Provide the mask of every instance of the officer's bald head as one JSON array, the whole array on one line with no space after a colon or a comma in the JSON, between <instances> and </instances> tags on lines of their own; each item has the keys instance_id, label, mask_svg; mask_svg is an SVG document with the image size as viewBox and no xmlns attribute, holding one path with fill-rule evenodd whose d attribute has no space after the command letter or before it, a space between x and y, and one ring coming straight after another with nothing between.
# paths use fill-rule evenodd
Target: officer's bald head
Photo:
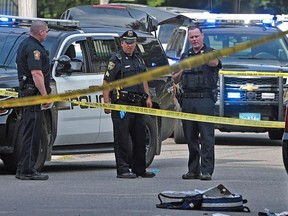
<instances>
[{"instance_id":1,"label":"officer's bald head","mask_svg":"<svg viewBox=\"0 0 288 216\"><path fill-rule=\"evenodd\" d=\"M33 22L30 28L30 35L34 37L40 41L41 41L41 42L45 40L48 34L48 26L46 22L39 20L37 20Z\"/></svg>"},{"instance_id":2,"label":"officer's bald head","mask_svg":"<svg viewBox=\"0 0 288 216\"><path fill-rule=\"evenodd\" d=\"M42 31L46 30L47 26L47 23L43 21L39 20L37 20L33 22L30 28L30 32L32 35L36 35L38 34L40 30L44 30Z\"/></svg>"}]
</instances>

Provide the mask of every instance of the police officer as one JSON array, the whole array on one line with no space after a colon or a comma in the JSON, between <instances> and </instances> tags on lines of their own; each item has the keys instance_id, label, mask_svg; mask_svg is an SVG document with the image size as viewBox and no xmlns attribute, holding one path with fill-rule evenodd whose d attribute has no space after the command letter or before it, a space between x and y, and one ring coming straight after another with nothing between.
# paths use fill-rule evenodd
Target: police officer
<instances>
[{"instance_id":1,"label":"police officer","mask_svg":"<svg viewBox=\"0 0 288 216\"><path fill-rule=\"evenodd\" d=\"M154 177L155 173L146 171L146 136L145 129L146 131L145 116L141 114L132 113L121 111L113 111L112 109L111 118L112 116L114 135L114 147L117 171L117 178L135 178L139 176L149 178ZM136 41L138 37L134 31L128 29L121 37L121 45L122 49L111 57L108 64L108 68L104 76L104 84L135 75L141 73L146 72L146 67L144 62L140 55L135 51L136 45L137 47ZM149 93L148 82L144 82L140 84L115 90L110 92L109 90L103 91L104 103L111 103L138 106L145 106L151 108L152 106L152 102ZM130 136L132 141L132 153L129 144ZM105 109L105 113L107 114L111 112L110 110Z\"/></svg>"},{"instance_id":2,"label":"police officer","mask_svg":"<svg viewBox=\"0 0 288 216\"><path fill-rule=\"evenodd\" d=\"M214 107L217 97L217 83L219 70L222 66L221 61L217 59L212 60L201 66L192 68L188 70L177 72L172 75L175 83L179 82L182 87L181 92L178 97L183 112L207 115L214 115ZM211 180L214 169L215 158L214 147L215 142L214 125L215 124L202 122L183 120L183 129L185 138L188 144L189 153L188 172L181 177L184 179L192 179ZM204 35L201 29L196 26L190 26L188 29L188 35L192 48L186 53L181 56L181 60L193 56L202 54L214 50L211 48L206 46L203 41Z\"/></svg>"},{"instance_id":3,"label":"police officer","mask_svg":"<svg viewBox=\"0 0 288 216\"><path fill-rule=\"evenodd\" d=\"M25 97L37 95L47 96L51 90L49 86L50 82L50 68L48 52L45 49L41 43L45 40L48 34L48 27L46 23L37 19L31 24L30 31L30 36L23 40L19 46L17 53L16 61L20 86L19 97ZM40 105L29 106L23 107L22 117L20 127L24 127L22 138L22 149L16 175L16 178L23 180L47 180L49 175L44 175L40 173L35 169L35 165L39 151L43 121L43 112ZM51 103L47 102L46 104L42 104L43 109L51 106Z\"/></svg>"}]
</instances>

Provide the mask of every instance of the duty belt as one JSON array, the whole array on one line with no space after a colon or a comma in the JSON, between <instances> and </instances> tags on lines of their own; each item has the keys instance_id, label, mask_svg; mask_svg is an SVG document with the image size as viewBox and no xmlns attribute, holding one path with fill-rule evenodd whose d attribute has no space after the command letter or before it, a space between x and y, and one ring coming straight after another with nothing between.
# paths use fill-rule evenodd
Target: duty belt
<instances>
[{"instance_id":1,"label":"duty belt","mask_svg":"<svg viewBox=\"0 0 288 216\"><path fill-rule=\"evenodd\" d=\"M201 93L181 93L181 97L184 98L211 98L212 96L213 95L209 92L205 92Z\"/></svg>"},{"instance_id":2,"label":"duty belt","mask_svg":"<svg viewBox=\"0 0 288 216\"><path fill-rule=\"evenodd\" d=\"M132 103L138 103L142 102L142 101L147 99L147 94L145 93L137 93L124 91L120 91L119 94L119 98L120 100Z\"/></svg>"}]
</instances>

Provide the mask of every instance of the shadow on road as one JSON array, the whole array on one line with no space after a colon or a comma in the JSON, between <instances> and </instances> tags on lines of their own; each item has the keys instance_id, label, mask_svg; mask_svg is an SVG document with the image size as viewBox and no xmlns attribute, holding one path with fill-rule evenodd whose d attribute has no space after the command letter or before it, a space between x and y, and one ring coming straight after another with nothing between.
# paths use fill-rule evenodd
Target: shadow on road
<instances>
[{"instance_id":1,"label":"shadow on road","mask_svg":"<svg viewBox=\"0 0 288 216\"><path fill-rule=\"evenodd\" d=\"M216 144L219 145L234 145L253 146L281 146L282 144L281 140L270 140L267 134L261 134L233 133L224 133L222 134L216 134Z\"/></svg>"}]
</instances>

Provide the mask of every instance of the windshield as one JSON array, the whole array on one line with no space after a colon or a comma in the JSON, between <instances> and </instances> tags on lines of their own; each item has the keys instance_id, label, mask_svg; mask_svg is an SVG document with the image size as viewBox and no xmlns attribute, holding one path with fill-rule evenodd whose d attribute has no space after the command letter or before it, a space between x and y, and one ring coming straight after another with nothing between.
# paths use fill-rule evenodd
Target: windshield
<instances>
[{"instance_id":1,"label":"windshield","mask_svg":"<svg viewBox=\"0 0 288 216\"><path fill-rule=\"evenodd\" d=\"M233 54L229 56L225 57L225 59L259 59L272 60L287 61L288 52L287 45L286 41L282 38L280 38L264 44L259 46L249 48ZM260 33L262 34L249 33L243 31L238 33L232 32L234 31L222 33L215 31L210 31L205 33L204 41L206 45L218 50L229 47L233 47L240 44L244 43L249 42L258 38L269 35L267 34Z\"/></svg>"},{"instance_id":2,"label":"windshield","mask_svg":"<svg viewBox=\"0 0 288 216\"><path fill-rule=\"evenodd\" d=\"M16 56L19 44L27 37L27 33L25 32L22 34L17 33L13 32L0 32L0 67L5 68L11 68L15 69L16 67ZM48 37L46 41L43 42L44 47L51 52L51 49L54 44L53 42L55 38L49 37Z\"/></svg>"}]
</instances>

